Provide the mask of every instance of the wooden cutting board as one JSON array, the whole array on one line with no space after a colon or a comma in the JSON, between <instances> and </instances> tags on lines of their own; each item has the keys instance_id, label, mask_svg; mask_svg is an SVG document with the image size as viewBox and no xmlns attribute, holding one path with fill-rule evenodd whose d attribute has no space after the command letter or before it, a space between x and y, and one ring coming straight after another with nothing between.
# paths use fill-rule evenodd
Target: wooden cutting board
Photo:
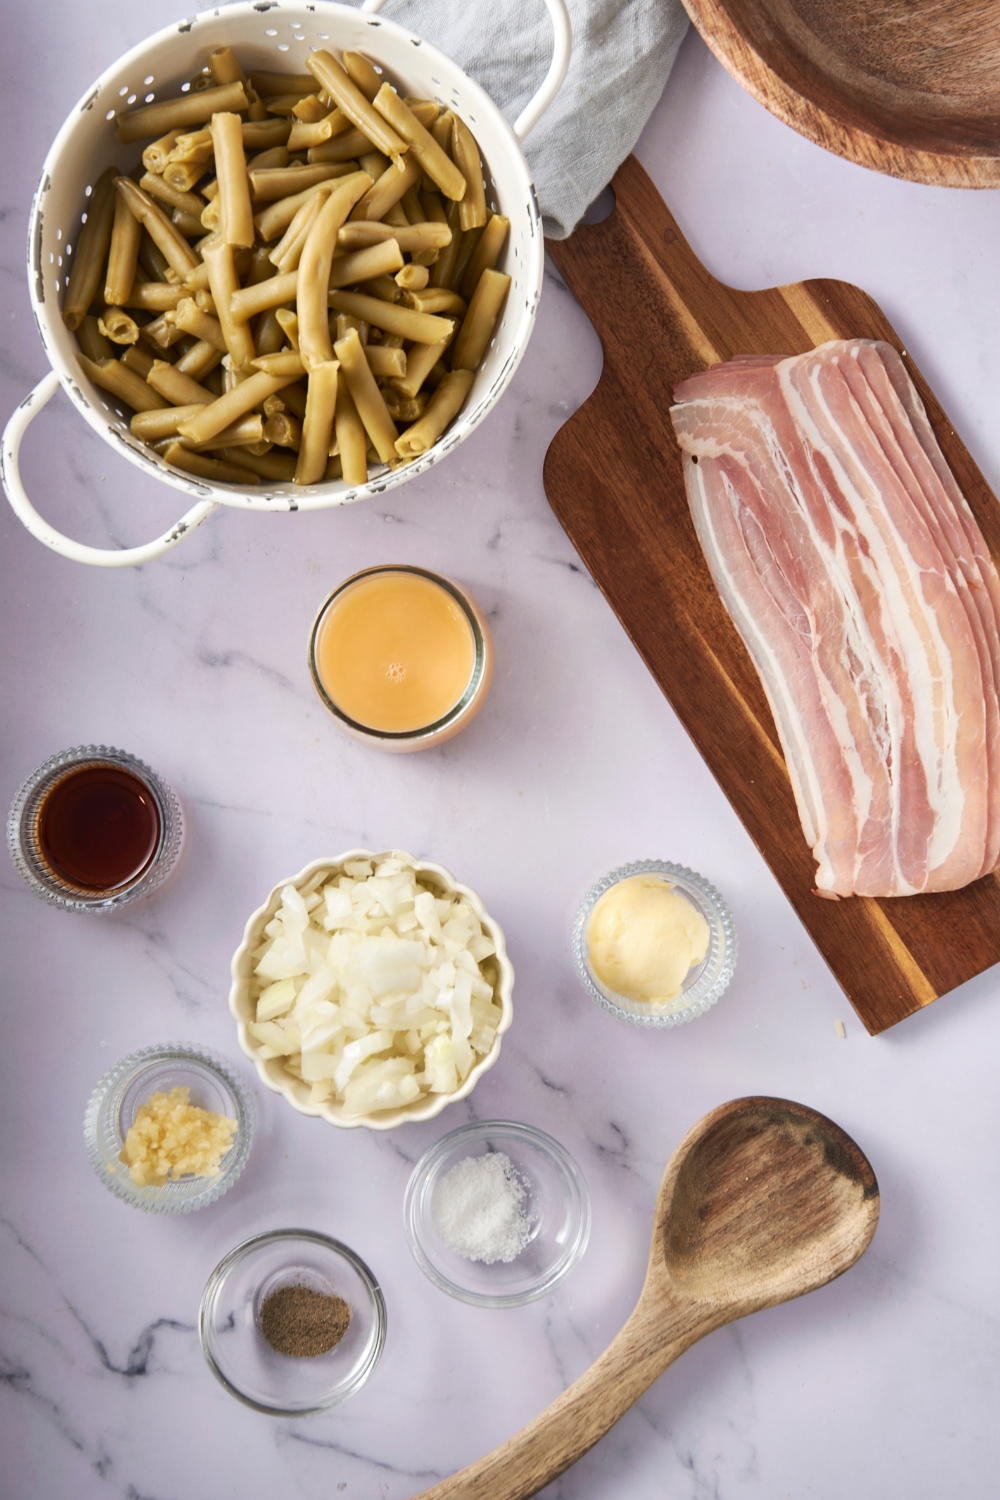
<instances>
[{"instance_id":1,"label":"wooden cutting board","mask_svg":"<svg viewBox=\"0 0 1000 1500\"><path fill-rule=\"evenodd\" d=\"M902 353L947 459L976 516L995 558L1000 559L1000 506L882 311L866 293L842 281L814 280L756 292L736 291L715 280L697 260L642 167L629 157L612 182L617 208L603 223L580 226L568 240L548 244L551 257L595 326L604 347L604 371L593 394L555 436L545 459L544 482L551 506L739 815L869 1032L877 1034L1000 960L1000 880L993 874L958 892L890 899L825 900L814 895L815 862L804 840L772 716L754 668L711 580L690 520L679 452L668 415L675 381L738 353L799 354L831 338L865 337L887 340ZM724 871L708 870L705 874L725 890Z\"/></svg>"}]
</instances>

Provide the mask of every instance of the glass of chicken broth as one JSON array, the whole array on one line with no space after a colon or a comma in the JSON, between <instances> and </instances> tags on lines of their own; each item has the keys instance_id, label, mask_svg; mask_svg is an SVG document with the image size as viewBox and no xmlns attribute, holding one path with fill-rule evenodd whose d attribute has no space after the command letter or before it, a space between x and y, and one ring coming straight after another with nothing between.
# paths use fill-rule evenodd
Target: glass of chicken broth
<instances>
[{"instance_id":1,"label":"glass of chicken broth","mask_svg":"<svg viewBox=\"0 0 1000 1500\"><path fill-rule=\"evenodd\" d=\"M472 596L456 582L413 565L387 565L367 569L345 580L325 601L312 628L309 649L310 671L318 694L344 733L388 751L408 752L427 748L453 737L475 717L487 696L493 672L493 645L487 621Z\"/></svg>"},{"instance_id":2,"label":"glass of chicken broth","mask_svg":"<svg viewBox=\"0 0 1000 1500\"><path fill-rule=\"evenodd\" d=\"M52 757L23 783L8 818L8 842L13 861L26 884L47 900L68 910L108 911L147 894L159 886L177 863L183 840L183 817L175 794L148 766L122 750L94 745L77 747Z\"/></svg>"}]
</instances>

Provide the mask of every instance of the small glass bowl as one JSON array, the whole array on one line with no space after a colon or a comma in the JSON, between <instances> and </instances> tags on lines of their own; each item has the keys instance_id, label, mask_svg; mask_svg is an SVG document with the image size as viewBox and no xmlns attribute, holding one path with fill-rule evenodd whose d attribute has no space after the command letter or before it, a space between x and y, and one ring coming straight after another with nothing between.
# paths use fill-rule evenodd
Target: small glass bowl
<instances>
[{"instance_id":1,"label":"small glass bowl","mask_svg":"<svg viewBox=\"0 0 1000 1500\"><path fill-rule=\"evenodd\" d=\"M67 911L108 912L146 896L159 887L175 867L183 846L184 826L179 801L168 785L143 762L124 751L101 745L78 746L53 756L29 776L19 790L9 814L7 827L8 845L13 862L25 883L45 900ZM157 847L144 868L130 881L106 893L91 893L56 875L42 857L38 834L38 822L42 803L54 785L69 772L88 767L112 766L131 774L145 785L156 803L161 831Z\"/></svg>"},{"instance_id":2,"label":"small glass bowl","mask_svg":"<svg viewBox=\"0 0 1000 1500\"><path fill-rule=\"evenodd\" d=\"M199 1312L199 1335L203 1352L212 1372L231 1394L256 1410L273 1415L296 1416L319 1412L345 1401L365 1383L379 1362L386 1336L386 1308L380 1288L368 1267L351 1249L333 1238L303 1228L262 1233L238 1245L219 1263L206 1284ZM260 1325L261 1307L271 1293L291 1283L345 1299L352 1311L349 1326L341 1341L324 1355L300 1358L279 1354L266 1341Z\"/></svg>"},{"instance_id":3,"label":"small glass bowl","mask_svg":"<svg viewBox=\"0 0 1000 1500\"><path fill-rule=\"evenodd\" d=\"M635 862L612 871L591 888L580 907L575 920L572 937L572 951L583 986L595 1001L613 1014L636 1025L651 1027L672 1027L695 1019L717 1002L729 984L735 969L739 944L731 913L714 887L700 875L684 867L664 861L648 860ZM644 874L662 875L704 915L710 930L710 943L705 959L688 972L679 997L660 1006L633 1001L604 987L590 966L586 932L595 904L612 886L630 877Z\"/></svg>"},{"instance_id":4,"label":"small glass bowl","mask_svg":"<svg viewBox=\"0 0 1000 1500\"><path fill-rule=\"evenodd\" d=\"M309 667L315 689L341 730L353 739L390 752L405 753L429 748L447 741L467 726L483 706L492 681L494 666L494 649L488 622L473 597L457 583L441 575L413 565L398 564L377 566L360 571L344 580L325 600L314 621L309 640ZM350 717L340 709L329 695L321 679L316 658L318 640L327 613L342 595L361 580L381 573L410 573L429 580L450 595L461 608L472 632L475 653L471 676L462 697L443 717L421 728L399 732L377 730Z\"/></svg>"},{"instance_id":5,"label":"small glass bowl","mask_svg":"<svg viewBox=\"0 0 1000 1500\"><path fill-rule=\"evenodd\" d=\"M420 1268L436 1286L465 1303L492 1308L519 1306L544 1296L578 1264L588 1244L591 1222L590 1196L584 1177L574 1160L555 1139L534 1127L517 1122L491 1121L470 1124L449 1132L422 1156L411 1175L404 1196L404 1230L412 1253ZM527 1190L522 1208L531 1225L529 1243L513 1261L488 1264L469 1260L450 1248L437 1231L433 1210L434 1193L441 1178L464 1158L495 1152L505 1153Z\"/></svg>"},{"instance_id":6,"label":"small glass bowl","mask_svg":"<svg viewBox=\"0 0 1000 1500\"><path fill-rule=\"evenodd\" d=\"M189 1213L219 1199L236 1181L244 1169L252 1142L255 1114L253 1100L242 1081L221 1058L202 1049L170 1044L141 1050L123 1059L102 1079L91 1096L84 1120L84 1136L90 1160L102 1182L119 1198L137 1208L156 1213ZM220 1164L219 1176L209 1178L187 1175L159 1186L135 1184L119 1154L138 1110L156 1090L167 1092L180 1085L189 1088L191 1104L236 1119L238 1124L232 1145Z\"/></svg>"}]
</instances>

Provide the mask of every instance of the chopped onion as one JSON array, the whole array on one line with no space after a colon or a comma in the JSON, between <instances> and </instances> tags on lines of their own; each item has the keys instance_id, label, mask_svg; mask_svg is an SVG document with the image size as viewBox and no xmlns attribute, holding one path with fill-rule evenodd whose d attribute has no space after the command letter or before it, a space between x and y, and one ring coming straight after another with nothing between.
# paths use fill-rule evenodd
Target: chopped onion
<instances>
[{"instance_id":1,"label":"chopped onion","mask_svg":"<svg viewBox=\"0 0 1000 1500\"><path fill-rule=\"evenodd\" d=\"M347 861L342 873L312 879L305 895L290 885L283 888L281 906L264 929L268 941L256 951L251 993L256 1000L256 1020L248 1025L263 1057L280 1058L290 1073L311 1086L310 1102L338 1101L348 1114L360 1116L407 1105L430 1093L453 1093L492 1046L503 1011L494 997L494 984L481 967L495 955L495 947L475 913L458 893L442 897L421 885L414 870L398 859L386 859L375 868L370 860Z\"/></svg>"}]
</instances>

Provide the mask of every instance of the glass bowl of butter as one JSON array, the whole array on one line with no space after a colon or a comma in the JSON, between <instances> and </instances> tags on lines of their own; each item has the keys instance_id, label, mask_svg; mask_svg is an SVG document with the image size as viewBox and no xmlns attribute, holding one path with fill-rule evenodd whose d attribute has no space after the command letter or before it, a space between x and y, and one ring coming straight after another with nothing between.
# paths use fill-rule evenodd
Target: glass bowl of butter
<instances>
[{"instance_id":1,"label":"glass bowl of butter","mask_svg":"<svg viewBox=\"0 0 1000 1500\"><path fill-rule=\"evenodd\" d=\"M591 888L578 910L573 931L573 954L584 988L604 1009L634 1024L651 1027L675 1026L694 1019L715 1004L727 987L735 969L738 945L732 916L716 889L700 875L681 865L647 859L616 868Z\"/></svg>"}]
</instances>

